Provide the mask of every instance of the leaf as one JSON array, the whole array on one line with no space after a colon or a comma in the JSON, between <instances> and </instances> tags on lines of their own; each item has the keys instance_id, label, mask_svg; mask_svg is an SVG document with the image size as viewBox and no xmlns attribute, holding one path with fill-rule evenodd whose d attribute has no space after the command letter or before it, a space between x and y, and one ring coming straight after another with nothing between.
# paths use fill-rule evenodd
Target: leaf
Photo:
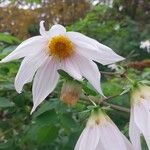
<instances>
[{"instance_id":1,"label":"leaf","mask_svg":"<svg viewBox=\"0 0 150 150\"><path fill-rule=\"evenodd\" d=\"M14 44L15 43L19 44L20 42L21 41L17 38L13 36L7 34L1 33L0 34L0 41L3 42L10 44Z\"/></svg>"},{"instance_id":2,"label":"leaf","mask_svg":"<svg viewBox=\"0 0 150 150\"><path fill-rule=\"evenodd\" d=\"M78 128L77 125L77 124L73 118L72 118L71 114L64 114L60 116L61 122L62 124L68 131L73 130L77 128Z\"/></svg>"},{"instance_id":3,"label":"leaf","mask_svg":"<svg viewBox=\"0 0 150 150\"><path fill-rule=\"evenodd\" d=\"M85 83L83 83L82 86L83 90L87 93L86 94L94 96L98 95L97 94L97 92L93 89L92 88L89 84Z\"/></svg>"},{"instance_id":4,"label":"leaf","mask_svg":"<svg viewBox=\"0 0 150 150\"><path fill-rule=\"evenodd\" d=\"M0 97L0 108L2 108L13 107L15 104L12 102L11 102L7 99L3 97Z\"/></svg>"},{"instance_id":5,"label":"leaf","mask_svg":"<svg viewBox=\"0 0 150 150\"><path fill-rule=\"evenodd\" d=\"M48 111L47 111L43 113L35 118L34 119L36 120L33 120L37 123L35 124L41 125L55 123L57 123L57 115L55 111L56 110L50 110Z\"/></svg>"},{"instance_id":6,"label":"leaf","mask_svg":"<svg viewBox=\"0 0 150 150\"><path fill-rule=\"evenodd\" d=\"M64 78L68 80L74 80L71 76L64 71L62 70L58 70L58 73Z\"/></svg>"},{"instance_id":7,"label":"leaf","mask_svg":"<svg viewBox=\"0 0 150 150\"><path fill-rule=\"evenodd\" d=\"M40 128L39 129L37 133L37 139L38 143L45 143L54 141L58 136L58 128L54 126L50 125L45 125L47 126L44 126Z\"/></svg>"},{"instance_id":8,"label":"leaf","mask_svg":"<svg viewBox=\"0 0 150 150\"><path fill-rule=\"evenodd\" d=\"M46 101L43 105L41 105L39 109L34 113L33 118L35 118L48 111L56 108L58 104L58 100L56 99L50 99L50 101Z\"/></svg>"}]
</instances>

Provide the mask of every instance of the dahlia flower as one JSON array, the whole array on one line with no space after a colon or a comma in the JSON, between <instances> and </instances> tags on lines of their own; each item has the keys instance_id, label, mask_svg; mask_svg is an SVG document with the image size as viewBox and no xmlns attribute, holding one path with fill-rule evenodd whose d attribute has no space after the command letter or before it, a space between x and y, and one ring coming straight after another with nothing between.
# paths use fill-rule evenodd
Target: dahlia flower
<instances>
[{"instance_id":1,"label":"dahlia flower","mask_svg":"<svg viewBox=\"0 0 150 150\"><path fill-rule=\"evenodd\" d=\"M121 133L117 127L107 115L101 111L97 111L99 112L93 112L89 119L85 128L81 134L79 138L75 147L75 150L132 150L132 146L131 144L125 136Z\"/></svg>"},{"instance_id":2,"label":"dahlia flower","mask_svg":"<svg viewBox=\"0 0 150 150\"><path fill-rule=\"evenodd\" d=\"M31 113L35 110L38 105L53 91L57 84L59 77L57 70L62 69L75 79L78 80L82 80L82 77L86 78L99 93L103 95L100 85L100 80L101 76L97 66L93 61L93 60L105 65L117 62L123 60L124 58L118 55L114 52L108 47L102 44L97 41L82 34L77 32L67 32L64 26L58 24L51 27L49 31L46 31L44 27L44 21L40 21L40 33L41 35L30 38L21 43L16 49L0 62L6 62L17 59L24 58L15 79L15 87L18 93L21 93L23 87L25 83L31 82L34 78L32 90L33 98L33 102L34 104Z\"/></svg>"},{"instance_id":3,"label":"dahlia flower","mask_svg":"<svg viewBox=\"0 0 150 150\"><path fill-rule=\"evenodd\" d=\"M150 149L150 87L141 85L142 86L136 87L138 88L134 90L131 95L131 112L130 116L129 133L130 139L133 145L133 148L136 150L141 150L141 145L140 136L143 135L145 139L149 149Z\"/></svg>"}]
</instances>

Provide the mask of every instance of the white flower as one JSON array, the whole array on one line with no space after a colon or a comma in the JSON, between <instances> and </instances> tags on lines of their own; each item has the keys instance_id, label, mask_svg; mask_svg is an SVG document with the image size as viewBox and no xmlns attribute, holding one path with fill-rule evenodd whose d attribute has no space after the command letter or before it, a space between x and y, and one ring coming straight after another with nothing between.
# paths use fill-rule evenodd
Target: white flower
<instances>
[{"instance_id":1,"label":"white flower","mask_svg":"<svg viewBox=\"0 0 150 150\"><path fill-rule=\"evenodd\" d=\"M140 48L145 49L147 49L147 52L150 53L150 41L148 40L144 41L141 41L141 43Z\"/></svg>"},{"instance_id":2,"label":"white flower","mask_svg":"<svg viewBox=\"0 0 150 150\"><path fill-rule=\"evenodd\" d=\"M100 111L98 113L94 112L89 119L87 123L86 127L81 134L78 140L74 150L132 150L132 148L131 144L125 136L121 133L117 127L107 115Z\"/></svg>"},{"instance_id":3,"label":"white flower","mask_svg":"<svg viewBox=\"0 0 150 150\"><path fill-rule=\"evenodd\" d=\"M100 80L101 76L97 66L93 61L93 60L98 62L104 65L110 64L115 62L123 60L124 58L120 56L115 53L108 47L80 33L76 32L66 32L66 29L61 25L53 25L49 31L45 31L44 24L43 26L44 21L40 21L40 36L36 36L28 39L20 44L14 51L0 62L6 62L24 57L25 57L21 65L16 77L15 82L15 87L18 93L21 93L24 84L31 82L34 76L34 78L32 91L33 95L33 101L34 105L31 112L33 112L36 108L55 88L59 78L59 74L57 72L58 69L61 69L65 71L76 80L82 80L82 77L85 77L101 95L102 93L100 85Z\"/></svg>"},{"instance_id":4,"label":"white flower","mask_svg":"<svg viewBox=\"0 0 150 150\"><path fill-rule=\"evenodd\" d=\"M149 149L150 149L150 87L146 86L140 86L134 91L133 92L131 96L131 104L132 102L131 111L130 119L129 130L129 135L132 143L135 150L141 150L141 145L140 138L141 134L143 135L145 139Z\"/></svg>"}]
</instances>

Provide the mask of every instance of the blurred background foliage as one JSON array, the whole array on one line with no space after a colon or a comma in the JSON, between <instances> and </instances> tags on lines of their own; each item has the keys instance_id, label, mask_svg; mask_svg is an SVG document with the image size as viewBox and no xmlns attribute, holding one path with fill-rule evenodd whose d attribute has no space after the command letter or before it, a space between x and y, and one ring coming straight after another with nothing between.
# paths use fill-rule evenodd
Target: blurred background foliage
<instances>
[{"instance_id":1,"label":"blurred background foliage","mask_svg":"<svg viewBox=\"0 0 150 150\"><path fill-rule=\"evenodd\" d=\"M138 80L150 80L150 55L147 49L141 49L140 47L141 41L150 40L150 29L149 16L150 4L149 0L65 0L28 0L18 1L14 0L10 1L6 0L1 0L0 7L0 60L13 50L24 39L39 34L39 21L44 19L47 30L52 24L59 23L65 25L69 31L70 30L78 31L93 38L110 47L119 54L125 57L127 59L119 64L125 69L119 69L126 72L130 78ZM20 64L20 61L15 61L10 63L0 65L0 146L0 150L39 150L43 149L48 150L72 150L82 130L85 126L89 114L86 110L91 108L82 99L82 97L74 107L69 107L59 100L62 84L66 78L63 76L54 92L50 94L47 98L31 117L30 112L32 106L31 83L25 86L23 91L20 95L15 91L13 83L16 74ZM124 78L119 76L102 74L102 84L103 90L106 96L112 96L121 93L123 90L128 88L129 84ZM128 131L129 113L120 112L111 108L107 108L106 111L124 134L128 137ZM121 96L112 98L107 102L115 104L128 108L130 107L129 93L127 93ZM99 96L88 83L81 85L85 94L99 98ZM116 72L116 70L99 64L99 69L102 71ZM143 149L147 150L143 139Z\"/></svg>"}]
</instances>

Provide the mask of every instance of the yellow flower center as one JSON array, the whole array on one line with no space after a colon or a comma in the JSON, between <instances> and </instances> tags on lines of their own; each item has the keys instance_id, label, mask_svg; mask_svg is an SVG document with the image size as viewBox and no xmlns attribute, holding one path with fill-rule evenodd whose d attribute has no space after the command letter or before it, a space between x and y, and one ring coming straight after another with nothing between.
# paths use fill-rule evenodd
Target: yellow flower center
<instances>
[{"instance_id":1,"label":"yellow flower center","mask_svg":"<svg viewBox=\"0 0 150 150\"><path fill-rule=\"evenodd\" d=\"M71 41L67 37L62 35L57 35L59 36L56 36L50 39L48 45L48 50L49 54L55 57L60 59L64 59L72 55L74 51L73 49L73 45Z\"/></svg>"}]
</instances>

